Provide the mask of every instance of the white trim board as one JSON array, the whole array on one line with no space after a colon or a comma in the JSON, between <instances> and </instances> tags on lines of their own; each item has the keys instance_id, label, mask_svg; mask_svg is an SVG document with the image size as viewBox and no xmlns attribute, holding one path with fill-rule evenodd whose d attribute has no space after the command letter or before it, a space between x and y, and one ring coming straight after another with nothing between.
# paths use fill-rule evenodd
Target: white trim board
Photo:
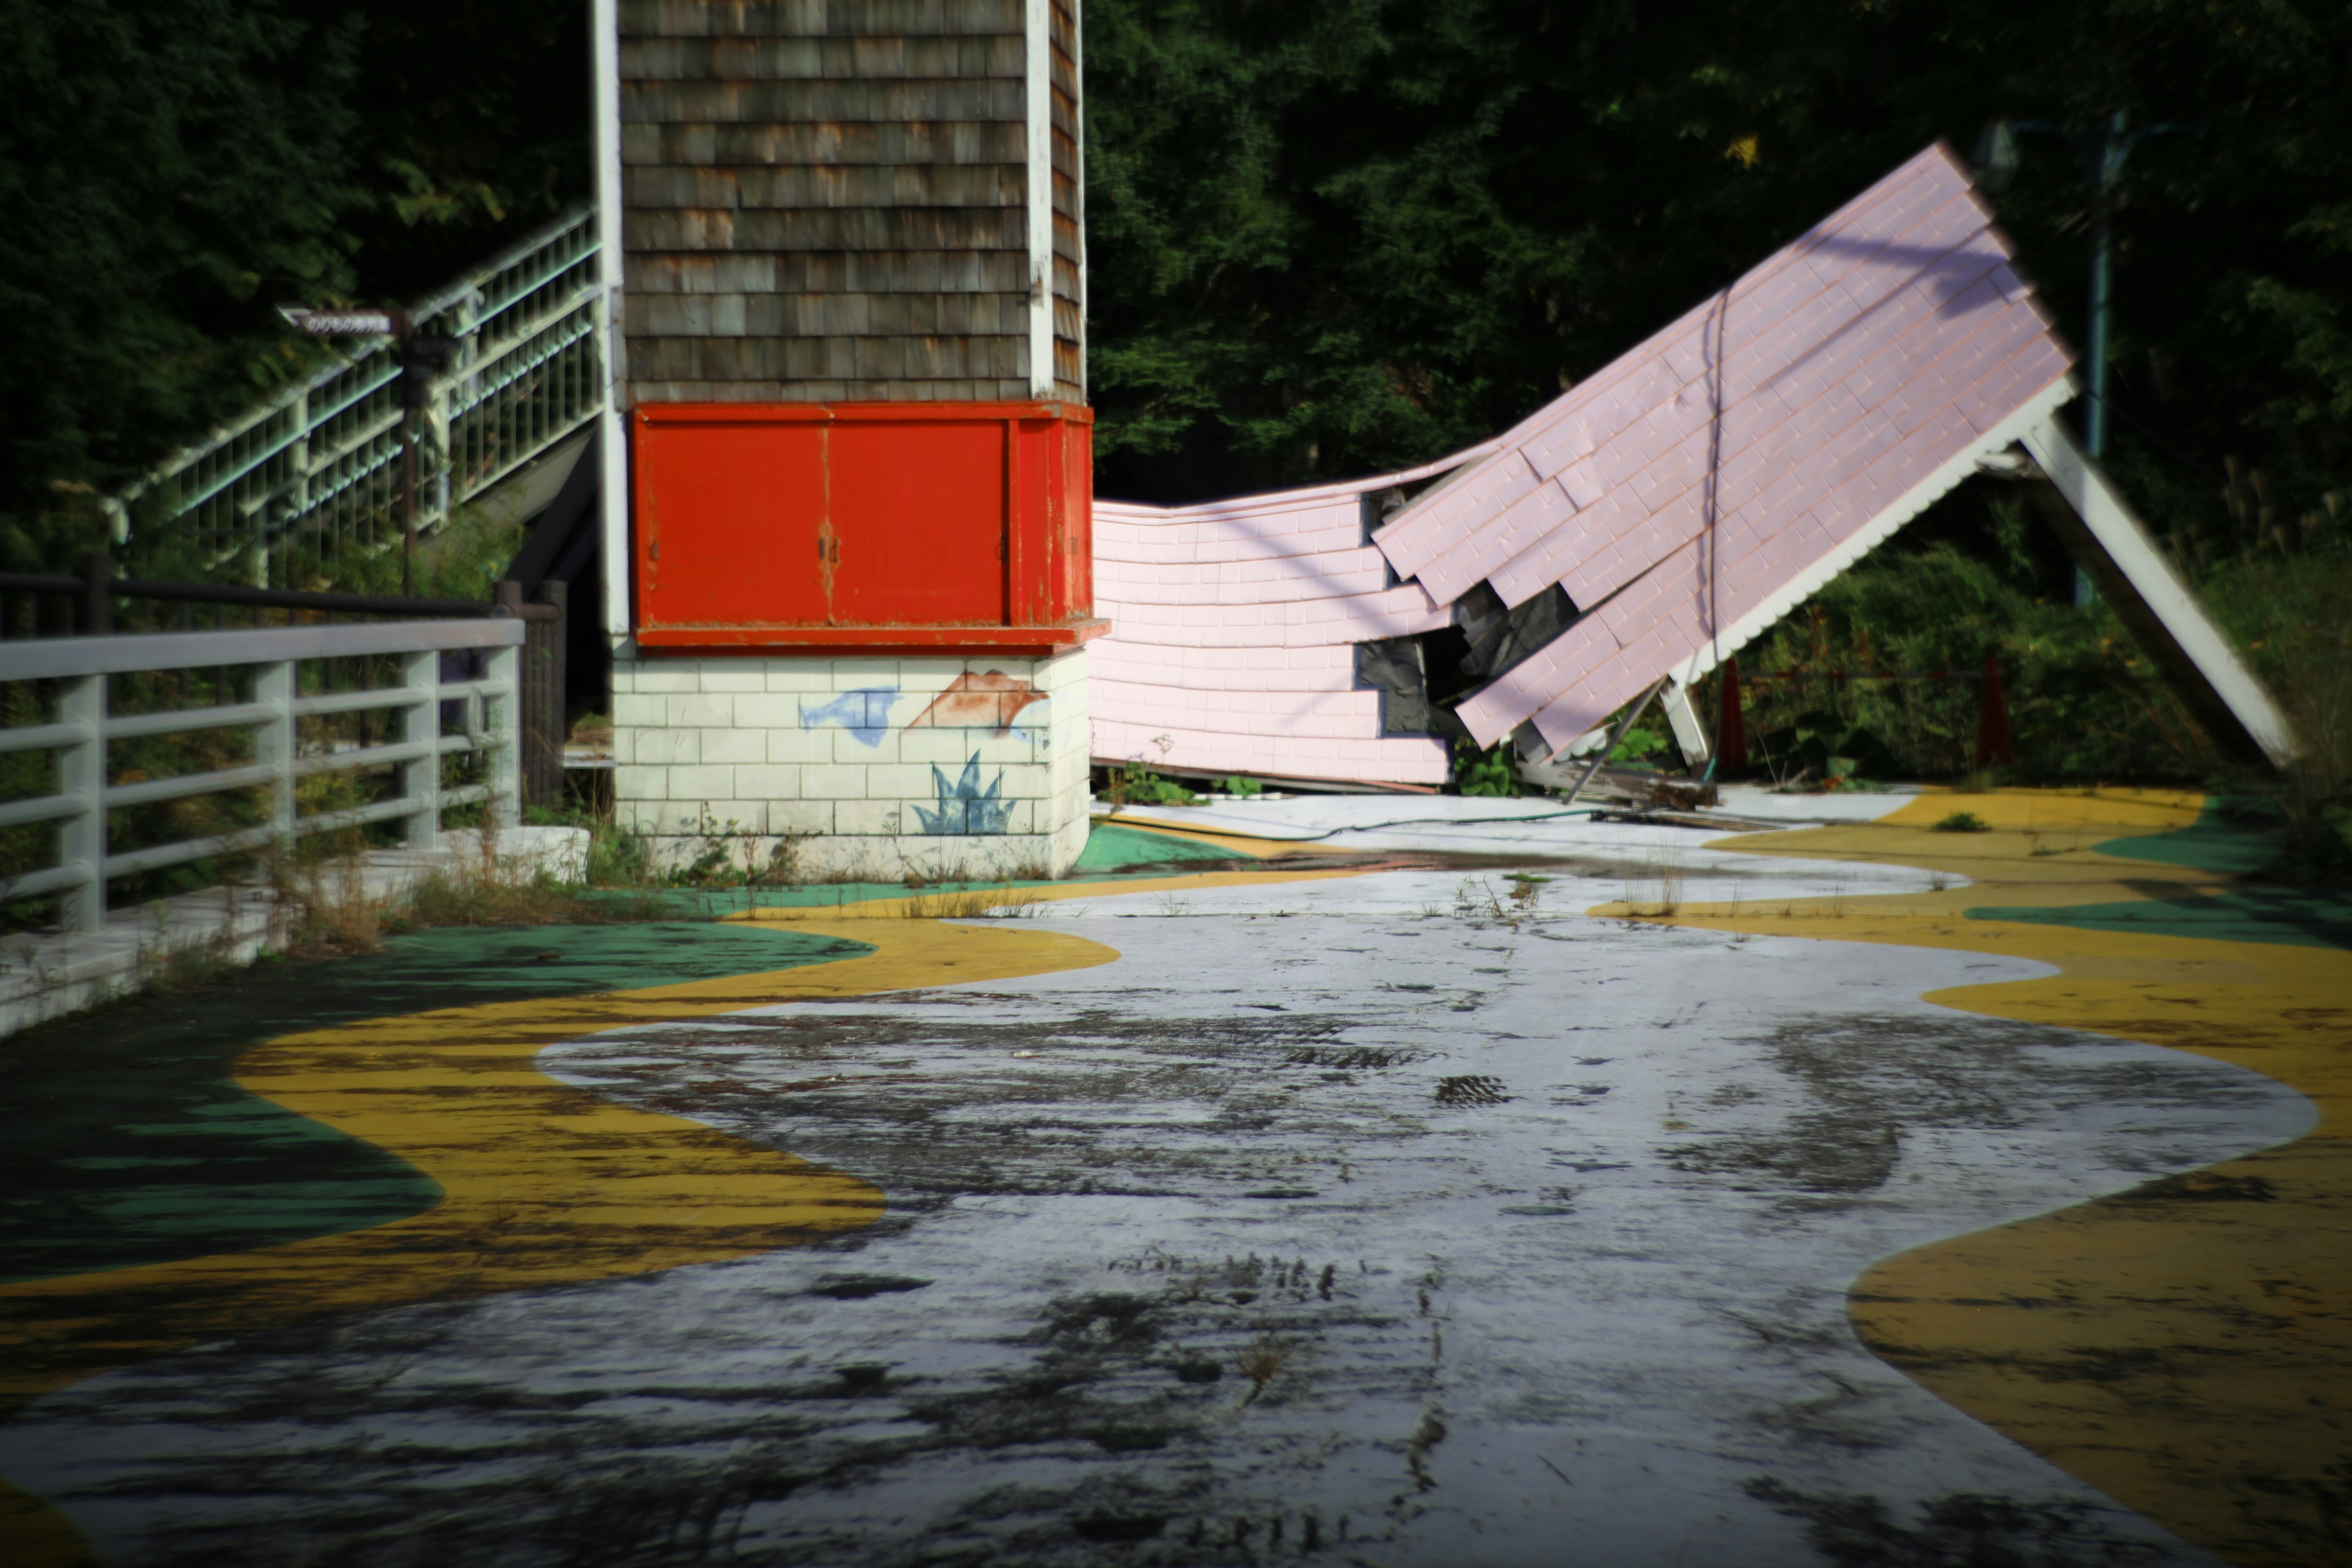
<instances>
[{"instance_id":1,"label":"white trim board","mask_svg":"<svg viewBox=\"0 0 2352 1568\"><path fill-rule=\"evenodd\" d=\"M1029 332L1029 386L1032 398L1052 398L1055 384L1054 346L1051 0L1026 0L1024 29L1027 235L1030 299Z\"/></svg>"},{"instance_id":2,"label":"white trim board","mask_svg":"<svg viewBox=\"0 0 2352 1568\"><path fill-rule=\"evenodd\" d=\"M617 642L626 640L632 629L627 435L619 413L626 369L622 305L625 267L623 239L622 128L620 121L617 0L592 0L592 93L601 275L605 296L595 324L605 393L597 422L604 630Z\"/></svg>"},{"instance_id":3,"label":"white trim board","mask_svg":"<svg viewBox=\"0 0 2352 1568\"><path fill-rule=\"evenodd\" d=\"M1801 573L1756 608L1703 645L1672 672L1678 682L1688 686L1714 669L1720 661L1767 630L1971 475L1981 459L2006 450L2076 392L2069 377L2061 376L1987 432L1980 440L1947 461L1874 517L1864 528Z\"/></svg>"}]
</instances>

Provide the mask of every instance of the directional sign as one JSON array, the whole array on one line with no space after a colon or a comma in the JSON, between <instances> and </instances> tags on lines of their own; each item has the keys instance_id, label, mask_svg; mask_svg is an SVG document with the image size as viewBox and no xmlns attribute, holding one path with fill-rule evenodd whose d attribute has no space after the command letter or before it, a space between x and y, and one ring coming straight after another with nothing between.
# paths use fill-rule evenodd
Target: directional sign
<instances>
[{"instance_id":1,"label":"directional sign","mask_svg":"<svg viewBox=\"0 0 2352 1568\"><path fill-rule=\"evenodd\" d=\"M404 332L408 324L406 312L394 310L359 309L317 310L282 306L279 313L300 332L313 337L352 337L396 335Z\"/></svg>"}]
</instances>

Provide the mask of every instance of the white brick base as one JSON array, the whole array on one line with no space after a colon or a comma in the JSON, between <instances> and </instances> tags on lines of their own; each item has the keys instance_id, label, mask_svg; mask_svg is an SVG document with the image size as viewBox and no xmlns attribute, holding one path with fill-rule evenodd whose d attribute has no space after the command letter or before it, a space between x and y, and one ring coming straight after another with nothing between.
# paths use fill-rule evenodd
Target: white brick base
<instances>
[{"instance_id":1,"label":"white brick base","mask_svg":"<svg viewBox=\"0 0 2352 1568\"><path fill-rule=\"evenodd\" d=\"M912 869L929 878L1062 875L1083 849L1087 833L1089 737L1085 650L1046 658L651 657L625 645L614 664L615 802L619 826L651 837L663 864L694 860L712 844L713 831L749 836L762 860L788 836L801 873L898 881Z\"/></svg>"}]
</instances>

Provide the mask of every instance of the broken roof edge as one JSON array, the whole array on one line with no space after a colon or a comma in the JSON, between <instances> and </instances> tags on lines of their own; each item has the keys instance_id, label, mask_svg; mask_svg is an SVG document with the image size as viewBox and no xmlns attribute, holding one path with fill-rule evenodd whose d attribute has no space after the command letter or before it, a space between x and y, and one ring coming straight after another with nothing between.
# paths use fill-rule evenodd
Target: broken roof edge
<instances>
[{"instance_id":1,"label":"broken roof edge","mask_svg":"<svg viewBox=\"0 0 2352 1568\"><path fill-rule=\"evenodd\" d=\"M1515 454L1555 425L1577 416L1586 404L1640 370L1679 337L1713 314L1754 295L1782 272L1811 256L1833 237L1840 226L1900 194L1927 166L1940 161L1956 172L1983 214L1986 230L1995 234L2012 270L2015 250L2000 229L1990 204L1979 193L1971 166L1943 138L1937 138L1856 195L1786 243L1768 252L1721 289L1714 289L1667 323L1634 343L1509 426L1486 445L1492 458ZM1434 487L1381 526L1371 538L1402 576L1416 576L1421 567L1395 560L1396 547L1406 544L1432 510L1440 487Z\"/></svg>"},{"instance_id":2,"label":"broken roof edge","mask_svg":"<svg viewBox=\"0 0 2352 1568\"><path fill-rule=\"evenodd\" d=\"M1722 659L1765 633L1803 602L1868 555L1978 471L1980 462L2022 442L2027 433L2079 394L2071 374L2062 376L1989 430L1981 440L1938 467L1850 538L1805 569L1722 632L1682 667L1667 673L1685 686L1713 671Z\"/></svg>"},{"instance_id":3,"label":"broken roof edge","mask_svg":"<svg viewBox=\"0 0 2352 1568\"><path fill-rule=\"evenodd\" d=\"M2062 375L1914 486L1850 536L1767 595L1757 606L1664 668L1633 671L1616 694L1596 693L1570 706L1571 693L1562 693L1528 707L1504 723L1500 715L1522 709L1525 696L1494 716L1471 710L1491 688L1485 688L1457 706L1456 712L1481 744L1493 745L1530 721L1554 757L1593 726L1577 715L1596 708L1603 717L1665 675L1686 686L1703 678L1880 545L1973 474L1980 459L2008 449L2077 393L2071 375ZM1606 614L1608 600L1591 614Z\"/></svg>"}]
</instances>

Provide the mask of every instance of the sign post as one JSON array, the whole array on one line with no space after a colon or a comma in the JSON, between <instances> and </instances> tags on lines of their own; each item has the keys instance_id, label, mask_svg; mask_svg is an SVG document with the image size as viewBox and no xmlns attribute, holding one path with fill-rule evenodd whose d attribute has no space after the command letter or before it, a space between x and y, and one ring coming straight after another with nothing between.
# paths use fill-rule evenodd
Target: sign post
<instances>
[{"instance_id":1,"label":"sign post","mask_svg":"<svg viewBox=\"0 0 2352 1568\"><path fill-rule=\"evenodd\" d=\"M403 374L403 401L400 508L403 534L403 595L414 595L416 544L416 412L425 405L431 374L445 367L458 345L455 339L416 335L413 319L405 310L369 308L322 310L280 307L280 315L300 333L318 338L392 337Z\"/></svg>"}]
</instances>

